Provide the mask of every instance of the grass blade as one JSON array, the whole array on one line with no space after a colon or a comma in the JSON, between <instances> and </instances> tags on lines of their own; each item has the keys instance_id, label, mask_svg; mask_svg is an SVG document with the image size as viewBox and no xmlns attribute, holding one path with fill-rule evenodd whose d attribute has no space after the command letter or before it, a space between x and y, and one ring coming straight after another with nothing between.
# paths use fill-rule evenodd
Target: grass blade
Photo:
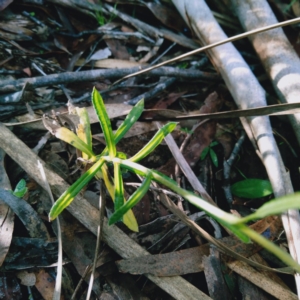
<instances>
[{"instance_id":1,"label":"grass blade","mask_svg":"<svg viewBox=\"0 0 300 300\"><path fill-rule=\"evenodd\" d=\"M110 175L109 175L107 166L104 164L101 168L101 172L97 171L96 178L101 178L103 179L107 189L113 202L115 201L114 198L115 197L114 184L111 180ZM131 230L135 232L138 232L138 224L136 219L132 211L133 210L129 210L124 214L123 219L123 223Z\"/></svg>"},{"instance_id":2,"label":"grass blade","mask_svg":"<svg viewBox=\"0 0 300 300\"><path fill-rule=\"evenodd\" d=\"M90 157L95 157L95 154L93 153L91 148L84 142L74 133L68 129L64 127L59 127L55 132L55 136L59 139L60 139L73 146L77 149L84 153L85 153Z\"/></svg>"},{"instance_id":3,"label":"grass blade","mask_svg":"<svg viewBox=\"0 0 300 300\"><path fill-rule=\"evenodd\" d=\"M161 127L158 131L154 136L139 152L129 159L129 161L136 162L142 159L152 152L162 141L164 138L166 136L176 128L177 123L173 122L171 122Z\"/></svg>"},{"instance_id":4,"label":"grass blade","mask_svg":"<svg viewBox=\"0 0 300 300\"><path fill-rule=\"evenodd\" d=\"M115 189L114 202L114 206L115 210L118 210L124 203L124 191L122 175L120 165L120 163L116 162L114 162L114 175Z\"/></svg>"},{"instance_id":5,"label":"grass blade","mask_svg":"<svg viewBox=\"0 0 300 300\"><path fill-rule=\"evenodd\" d=\"M142 99L134 106L128 114L125 119L119 127L114 135L114 140L116 145L120 140L121 140L139 118L141 115L144 109L144 100ZM103 156L108 154L108 151L107 146L102 152L99 157Z\"/></svg>"},{"instance_id":6,"label":"grass blade","mask_svg":"<svg viewBox=\"0 0 300 300\"><path fill-rule=\"evenodd\" d=\"M92 102L97 115L102 129L107 146L109 155L111 157L115 157L116 155L116 149L114 140L114 136L112 131L110 119L109 118L102 98L98 91L94 88L93 87L92 98Z\"/></svg>"},{"instance_id":7,"label":"grass blade","mask_svg":"<svg viewBox=\"0 0 300 300\"><path fill-rule=\"evenodd\" d=\"M123 215L127 212L140 201L147 192L151 183L152 177L151 172L149 172L142 184L131 196L118 210L116 210L109 220L109 225L111 225L115 223L121 219Z\"/></svg>"},{"instance_id":8,"label":"grass blade","mask_svg":"<svg viewBox=\"0 0 300 300\"><path fill-rule=\"evenodd\" d=\"M261 219L271 215L275 215L280 214L290 209L300 209L300 192L278 198L270 201L261 206L260 208L256 210L256 212L245 217L239 220L238 220L236 224L245 223L246 223L252 220Z\"/></svg>"},{"instance_id":9,"label":"grass blade","mask_svg":"<svg viewBox=\"0 0 300 300\"><path fill-rule=\"evenodd\" d=\"M71 186L65 191L55 203L52 207L50 211L49 216L50 221L54 220L67 206L69 206L75 197L81 190L94 176L102 166L104 162L104 159L100 159L83 175Z\"/></svg>"},{"instance_id":10,"label":"grass blade","mask_svg":"<svg viewBox=\"0 0 300 300\"><path fill-rule=\"evenodd\" d=\"M136 121L138 120L142 113L144 109L144 99L141 99L131 110L117 130L114 136L115 142L116 143L118 143L125 135Z\"/></svg>"}]
</instances>

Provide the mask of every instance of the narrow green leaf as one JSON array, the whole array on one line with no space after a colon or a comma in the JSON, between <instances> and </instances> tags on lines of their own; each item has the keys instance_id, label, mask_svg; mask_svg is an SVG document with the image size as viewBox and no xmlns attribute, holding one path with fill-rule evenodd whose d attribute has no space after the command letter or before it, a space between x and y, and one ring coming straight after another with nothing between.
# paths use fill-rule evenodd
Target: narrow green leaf
<instances>
[{"instance_id":1,"label":"narrow green leaf","mask_svg":"<svg viewBox=\"0 0 300 300\"><path fill-rule=\"evenodd\" d=\"M90 157L94 157L95 155L92 151L92 149L88 147L88 145L84 142L74 133L68 129L64 127L61 127L56 130L55 135L58 138L73 146L79 150L85 153Z\"/></svg>"},{"instance_id":2,"label":"narrow green leaf","mask_svg":"<svg viewBox=\"0 0 300 300\"><path fill-rule=\"evenodd\" d=\"M205 159L210 149L210 147L205 147L202 152L200 156L200 159L203 160Z\"/></svg>"},{"instance_id":3,"label":"narrow green leaf","mask_svg":"<svg viewBox=\"0 0 300 300\"><path fill-rule=\"evenodd\" d=\"M50 211L49 216L50 221L54 220L67 206L69 206L75 197L82 189L95 175L102 166L104 162L104 159L100 159L83 175L71 186L61 195L59 199L55 202Z\"/></svg>"},{"instance_id":4,"label":"narrow green leaf","mask_svg":"<svg viewBox=\"0 0 300 300\"><path fill-rule=\"evenodd\" d=\"M158 131L154 136L139 152L129 159L129 161L136 162L142 159L152 152L162 141L164 138L166 136L176 128L177 123L173 122L171 122L161 127Z\"/></svg>"},{"instance_id":5,"label":"narrow green leaf","mask_svg":"<svg viewBox=\"0 0 300 300\"><path fill-rule=\"evenodd\" d=\"M121 140L139 118L141 115L144 109L144 100L142 99L134 106L128 114L125 119L119 127L114 135L114 140L116 145L120 140ZM99 157L106 155L107 155L108 151L107 146L102 152Z\"/></svg>"},{"instance_id":6,"label":"narrow green leaf","mask_svg":"<svg viewBox=\"0 0 300 300\"><path fill-rule=\"evenodd\" d=\"M137 120L138 120L142 113L144 109L144 99L141 99L131 110L128 114L125 119L122 123L118 128L114 136L115 143L118 143L125 135L130 129Z\"/></svg>"},{"instance_id":7,"label":"narrow green leaf","mask_svg":"<svg viewBox=\"0 0 300 300\"><path fill-rule=\"evenodd\" d=\"M248 227L244 225L243 227L240 227L244 234L245 234L250 237L250 239L260 245L268 251L276 256L285 263L289 266L291 266L296 272L300 273L300 265L285 251L279 247L274 243L265 238L261 235L255 231Z\"/></svg>"},{"instance_id":8,"label":"narrow green leaf","mask_svg":"<svg viewBox=\"0 0 300 300\"><path fill-rule=\"evenodd\" d=\"M118 210L116 210L109 220L109 225L113 224L120 220L127 211L128 211L140 201L147 192L149 189L151 183L152 177L151 172L149 172L142 184L131 196L125 203L125 204L121 206Z\"/></svg>"},{"instance_id":9,"label":"narrow green leaf","mask_svg":"<svg viewBox=\"0 0 300 300\"><path fill-rule=\"evenodd\" d=\"M98 91L97 91L94 86L92 94L92 102L97 115L102 129L107 146L109 155L111 157L115 157L116 155L116 149L114 140L114 136L112 131L110 119L109 118L102 98Z\"/></svg>"},{"instance_id":10,"label":"narrow green leaf","mask_svg":"<svg viewBox=\"0 0 300 300\"><path fill-rule=\"evenodd\" d=\"M216 168L217 166L218 168L218 158L215 152L211 147L209 153L212 161Z\"/></svg>"},{"instance_id":11,"label":"narrow green leaf","mask_svg":"<svg viewBox=\"0 0 300 300\"><path fill-rule=\"evenodd\" d=\"M261 219L271 215L275 215L280 214L290 209L300 209L300 192L282 197L269 201L263 205L252 214L249 215L241 219L237 222L237 224L242 223L246 223L252 220Z\"/></svg>"},{"instance_id":12,"label":"narrow green leaf","mask_svg":"<svg viewBox=\"0 0 300 300\"><path fill-rule=\"evenodd\" d=\"M97 174L98 175L102 176L99 178L103 178L104 181L107 189L114 203L115 192L114 191L114 183L111 182L110 177L108 173L108 169L106 164L104 164L101 169L101 172L98 172L96 175L97 178ZM131 209L123 216L123 223L131 230L135 232L138 232L138 226L137 221Z\"/></svg>"},{"instance_id":13,"label":"narrow green leaf","mask_svg":"<svg viewBox=\"0 0 300 300\"><path fill-rule=\"evenodd\" d=\"M259 198L267 196L273 193L272 187L269 181L268 180L256 179L245 179L247 180L243 180L236 183L231 186L231 190L233 194L239 197L248 198Z\"/></svg>"},{"instance_id":14,"label":"narrow green leaf","mask_svg":"<svg viewBox=\"0 0 300 300\"><path fill-rule=\"evenodd\" d=\"M124 203L124 189L122 175L120 165L120 163L116 162L114 162L114 173L115 191L115 197L114 206L115 210L118 210Z\"/></svg>"}]
</instances>

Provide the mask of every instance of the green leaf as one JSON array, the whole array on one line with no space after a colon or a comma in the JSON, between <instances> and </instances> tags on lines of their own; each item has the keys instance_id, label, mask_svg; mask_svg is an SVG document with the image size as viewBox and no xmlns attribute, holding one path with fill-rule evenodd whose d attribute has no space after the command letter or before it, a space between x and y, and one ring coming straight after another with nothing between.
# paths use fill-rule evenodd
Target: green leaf
<instances>
[{"instance_id":1,"label":"green leaf","mask_svg":"<svg viewBox=\"0 0 300 300\"><path fill-rule=\"evenodd\" d=\"M205 159L210 149L210 147L205 147L202 152L200 156L200 159L203 160Z\"/></svg>"},{"instance_id":2,"label":"green leaf","mask_svg":"<svg viewBox=\"0 0 300 300\"><path fill-rule=\"evenodd\" d=\"M114 140L116 145L120 140L121 140L139 118L141 115L144 109L144 101L142 98L131 110L128 114L125 119L119 127L114 135ZM107 155L108 151L107 147L106 147L99 156L100 157L106 155Z\"/></svg>"},{"instance_id":3,"label":"green leaf","mask_svg":"<svg viewBox=\"0 0 300 300\"><path fill-rule=\"evenodd\" d=\"M125 135L130 129L137 120L138 120L142 113L144 109L144 99L141 99L131 110L128 114L125 119L122 123L118 128L114 136L115 141L116 145Z\"/></svg>"},{"instance_id":4,"label":"green leaf","mask_svg":"<svg viewBox=\"0 0 300 300\"><path fill-rule=\"evenodd\" d=\"M14 195L19 198L22 198L26 193L28 189L26 186L26 181L23 179L21 179L18 183L14 191L13 190L13 195Z\"/></svg>"},{"instance_id":5,"label":"green leaf","mask_svg":"<svg viewBox=\"0 0 300 300\"><path fill-rule=\"evenodd\" d=\"M104 164L101 169L101 172L97 172L96 177L101 178L103 178L104 181L107 189L114 203L115 192L114 191L114 185L111 181L108 171L107 165L105 164ZM131 209L123 216L123 223L131 230L135 232L138 232L138 226L137 221Z\"/></svg>"},{"instance_id":6,"label":"green leaf","mask_svg":"<svg viewBox=\"0 0 300 300\"><path fill-rule=\"evenodd\" d=\"M114 162L114 175L115 189L114 202L114 206L115 210L118 210L123 205L125 201L124 196L124 188L123 183L122 174L120 166L120 163L116 162Z\"/></svg>"},{"instance_id":7,"label":"green leaf","mask_svg":"<svg viewBox=\"0 0 300 300\"><path fill-rule=\"evenodd\" d=\"M210 147L213 147L219 144L219 142L217 141L213 141L210 145Z\"/></svg>"},{"instance_id":8,"label":"green leaf","mask_svg":"<svg viewBox=\"0 0 300 300\"><path fill-rule=\"evenodd\" d=\"M109 225L113 224L120 220L124 214L128 211L140 201L147 192L151 183L152 177L151 172L149 172L142 184L130 197L125 203L125 204L121 206L118 210L116 210L109 220Z\"/></svg>"},{"instance_id":9,"label":"green leaf","mask_svg":"<svg viewBox=\"0 0 300 300\"><path fill-rule=\"evenodd\" d=\"M49 216L50 221L54 220L67 206L69 206L75 197L81 190L95 175L102 166L104 162L104 159L100 159L83 175L71 186L61 195L59 199L55 202L50 211Z\"/></svg>"},{"instance_id":10,"label":"green leaf","mask_svg":"<svg viewBox=\"0 0 300 300\"><path fill-rule=\"evenodd\" d=\"M259 198L267 196L273 193L273 191L270 183L268 180L256 179L245 179L247 180L240 181L232 185L231 190L233 194L239 197L248 198Z\"/></svg>"},{"instance_id":11,"label":"green leaf","mask_svg":"<svg viewBox=\"0 0 300 300\"><path fill-rule=\"evenodd\" d=\"M79 150L85 153L90 157L95 157L94 153L93 153L91 148L84 142L74 133L68 129L64 127L61 127L56 130L55 135L58 138L73 146Z\"/></svg>"},{"instance_id":12,"label":"green leaf","mask_svg":"<svg viewBox=\"0 0 300 300\"><path fill-rule=\"evenodd\" d=\"M139 152L129 159L130 161L135 162L136 162L142 159L148 155L161 143L165 136L166 136L176 128L177 123L173 122L171 122L161 127L158 131L154 136Z\"/></svg>"},{"instance_id":13,"label":"green leaf","mask_svg":"<svg viewBox=\"0 0 300 300\"><path fill-rule=\"evenodd\" d=\"M256 212L245 217L241 219L237 222L237 224L242 223L246 223L252 220L261 219L271 215L275 215L280 214L290 209L300 209L300 192L282 197L269 201L256 210Z\"/></svg>"},{"instance_id":14,"label":"green leaf","mask_svg":"<svg viewBox=\"0 0 300 300\"><path fill-rule=\"evenodd\" d=\"M218 158L215 152L211 147L209 153L212 161L216 168L217 166L218 168Z\"/></svg>"},{"instance_id":15,"label":"green leaf","mask_svg":"<svg viewBox=\"0 0 300 300\"><path fill-rule=\"evenodd\" d=\"M114 136L112 131L110 119L109 118L102 98L98 91L97 91L94 86L92 94L92 102L97 115L102 129L107 146L109 155L111 157L115 157L116 155L116 149L114 140Z\"/></svg>"}]
</instances>

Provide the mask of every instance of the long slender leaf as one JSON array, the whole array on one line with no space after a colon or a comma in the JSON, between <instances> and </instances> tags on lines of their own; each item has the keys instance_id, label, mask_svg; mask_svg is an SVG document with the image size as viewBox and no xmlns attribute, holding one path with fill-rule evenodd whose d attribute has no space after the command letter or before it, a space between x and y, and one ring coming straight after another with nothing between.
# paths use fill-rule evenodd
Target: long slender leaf
<instances>
[{"instance_id":1,"label":"long slender leaf","mask_svg":"<svg viewBox=\"0 0 300 300\"><path fill-rule=\"evenodd\" d=\"M245 223L246 223L252 220L261 219L266 217L272 215L280 214L290 209L300 209L300 192L282 197L272 200L268 202L263 205L252 214L249 215L237 221L236 224Z\"/></svg>"},{"instance_id":2,"label":"long slender leaf","mask_svg":"<svg viewBox=\"0 0 300 300\"><path fill-rule=\"evenodd\" d=\"M107 189L113 202L115 201L114 199L115 195L114 188L115 190L114 184L111 180L110 175L109 175L107 166L104 164L101 169L101 172L98 171L96 175L96 178L101 178L103 179ZM138 232L138 224L136 219L131 209L123 216L123 223L131 230L135 232Z\"/></svg>"},{"instance_id":3,"label":"long slender leaf","mask_svg":"<svg viewBox=\"0 0 300 300\"><path fill-rule=\"evenodd\" d=\"M244 234L248 235L251 239L252 240L263 247L271 253L278 257L278 258L284 262L289 266L293 268L296 272L300 273L300 265L291 257L292 256L279 247L274 243L265 238L260 234L248 227L244 225L241 228L240 226L241 232L242 230Z\"/></svg>"},{"instance_id":4,"label":"long slender leaf","mask_svg":"<svg viewBox=\"0 0 300 300\"><path fill-rule=\"evenodd\" d=\"M91 148L84 142L74 133L68 129L64 127L61 127L56 130L55 135L58 138L73 146L77 149L85 153L90 157L95 157L95 154L93 153Z\"/></svg>"},{"instance_id":5,"label":"long slender leaf","mask_svg":"<svg viewBox=\"0 0 300 300\"><path fill-rule=\"evenodd\" d=\"M92 102L97 115L102 129L107 146L109 155L111 157L115 157L116 155L116 149L114 140L114 136L112 131L110 119L109 118L102 98L98 91L94 88L93 87L92 98Z\"/></svg>"},{"instance_id":6,"label":"long slender leaf","mask_svg":"<svg viewBox=\"0 0 300 300\"><path fill-rule=\"evenodd\" d=\"M115 187L114 206L115 210L118 210L124 203L124 189L122 175L121 171L120 164L119 162L114 162L114 177Z\"/></svg>"},{"instance_id":7,"label":"long slender leaf","mask_svg":"<svg viewBox=\"0 0 300 300\"><path fill-rule=\"evenodd\" d=\"M102 166L104 162L104 159L100 159L83 175L71 186L65 191L55 203L52 207L50 211L49 216L50 221L54 220L67 206L69 206L75 197L81 190L95 175Z\"/></svg>"},{"instance_id":8,"label":"long slender leaf","mask_svg":"<svg viewBox=\"0 0 300 300\"><path fill-rule=\"evenodd\" d=\"M131 110L128 114L124 120L118 128L114 136L115 142L116 143L118 143L125 135L130 129L137 120L138 120L142 113L144 109L144 99L141 99Z\"/></svg>"},{"instance_id":9,"label":"long slender leaf","mask_svg":"<svg viewBox=\"0 0 300 300\"><path fill-rule=\"evenodd\" d=\"M171 122L161 127L158 131L154 136L139 152L129 159L130 161L135 162L136 162L142 159L148 155L161 143L165 136L166 136L176 128L177 123L173 122Z\"/></svg>"},{"instance_id":10,"label":"long slender leaf","mask_svg":"<svg viewBox=\"0 0 300 300\"><path fill-rule=\"evenodd\" d=\"M128 114L125 119L122 123L118 128L114 135L115 144L117 144L125 135L139 118L141 115L144 109L144 101L142 98L131 110ZM107 146L102 152L99 157L106 155L107 155L108 151Z\"/></svg>"},{"instance_id":11,"label":"long slender leaf","mask_svg":"<svg viewBox=\"0 0 300 300\"><path fill-rule=\"evenodd\" d=\"M147 192L151 183L152 177L151 172L149 172L142 184L121 207L116 211L114 213L110 218L109 221L109 225L113 224L122 218L123 215L127 212L140 201Z\"/></svg>"}]
</instances>

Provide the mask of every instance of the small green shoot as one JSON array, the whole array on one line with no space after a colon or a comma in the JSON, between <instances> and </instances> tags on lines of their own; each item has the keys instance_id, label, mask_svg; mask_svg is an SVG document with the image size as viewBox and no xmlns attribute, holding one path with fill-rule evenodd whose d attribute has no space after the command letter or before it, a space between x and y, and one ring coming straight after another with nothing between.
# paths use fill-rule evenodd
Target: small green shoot
<instances>
[{"instance_id":1,"label":"small green shoot","mask_svg":"<svg viewBox=\"0 0 300 300\"><path fill-rule=\"evenodd\" d=\"M17 197L20 198L24 197L24 196L28 190L28 188L26 186L26 181L23 179L21 179L16 186L14 190L13 192L12 190L12 194Z\"/></svg>"},{"instance_id":2,"label":"small green shoot","mask_svg":"<svg viewBox=\"0 0 300 300\"><path fill-rule=\"evenodd\" d=\"M103 12L101 11L103 10L98 10L100 11L95 11L95 15L98 23L101 27L102 26L113 21L116 17L116 15L115 14L111 14L109 18L106 18ZM114 9L118 8L117 7L117 2L114 6ZM102 4L100 0L99 2L100 6Z\"/></svg>"},{"instance_id":3,"label":"small green shoot","mask_svg":"<svg viewBox=\"0 0 300 300\"><path fill-rule=\"evenodd\" d=\"M204 148L201 154L200 159L203 160L207 157L208 153L209 154L212 161L216 168L217 166L218 168L218 158L216 152L211 148L219 144L217 141L213 141L208 147Z\"/></svg>"}]
</instances>

